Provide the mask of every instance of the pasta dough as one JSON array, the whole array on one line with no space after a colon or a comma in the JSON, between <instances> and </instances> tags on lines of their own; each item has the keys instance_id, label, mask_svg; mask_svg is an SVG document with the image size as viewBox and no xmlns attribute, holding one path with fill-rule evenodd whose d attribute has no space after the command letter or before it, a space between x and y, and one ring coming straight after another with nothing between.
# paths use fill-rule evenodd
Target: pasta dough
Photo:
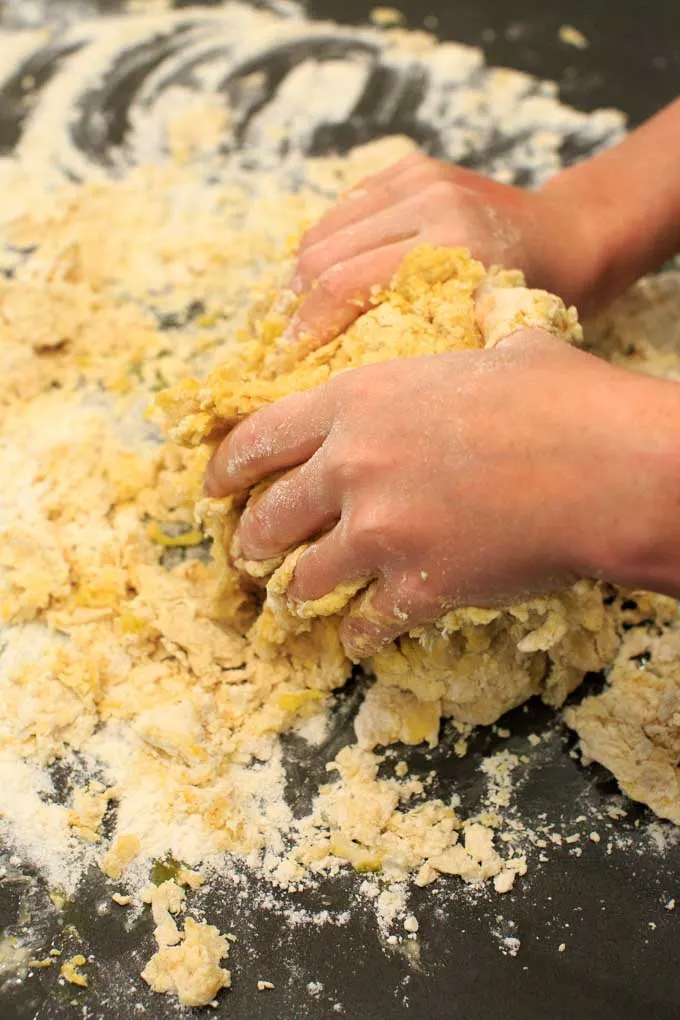
<instances>
[{"instance_id":1,"label":"pasta dough","mask_svg":"<svg viewBox=\"0 0 680 1020\"><path fill-rule=\"evenodd\" d=\"M189 380L159 398L173 441L196 446L223 432L252 411L283 396L318 385L342 370L390 358L492 346L522 326L540 326L573 343L582 339L576 312L548 293L526 289L521 272L492 269L487 271L464 250L422 246L408 255L389 289L374 295L373 307L340 337L318 350L290 352L279 340L291 308L273 292L257 310L237 352L213 371L205 383ZM440 716L450 716L465 724L489 723L536 693L551 705L560 705L588 671L598 670L613 657L617 646L616 611L605 603L610 590L595 582L581 581L568 591L500 610L462 609L448 613L435 623L404 636L366 663L378 680L359 714L356 731L368 747L397 740L436 743ZM244 504L229 498L203 501L198 510L215 539L215 550L222 563L222 583L218 601L222 618L231 624L244 612L253 614L249 638L271 656L285 652L325 690L343 684L349 666L338 643L338 623L345 612L371 613L371 587L348 583L313 603L294 604L285 596L303 545L281 558L264 562L244 561L232 538ZM266 583L263 599L248 594L242 578Z\"/></svg>"}]
</instances>

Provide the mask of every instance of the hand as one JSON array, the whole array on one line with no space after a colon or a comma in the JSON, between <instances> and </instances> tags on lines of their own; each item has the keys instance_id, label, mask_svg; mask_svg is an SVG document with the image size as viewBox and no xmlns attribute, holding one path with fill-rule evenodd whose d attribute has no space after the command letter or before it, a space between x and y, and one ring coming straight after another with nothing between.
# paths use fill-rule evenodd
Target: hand
<instances>
[{"instance_id":1,"label":"hand","mask_svg":"<svg viewBox=\"0 0 680 1020\"><path fill-rule=\"evenodd\" d=\"M205 487L214 497L241 492L272 473L286 471L242 515L238 536L244 557L265 560L305 541L314 541L298 562L288 594L299 601L316 600L346 581L375 581L369 614L352 607L342 623L342 639L351 658L364 659L393 638L458 606L510 604L589 575L680 594L680 476L676 438L680 425L680 391L677 385L633 375L571 347L540 330L523 330L491 350L462 352L387 362L343 373L317 389L290 396L246 418L219 446L209 466Z\"/></svg>"},{"instance_id":2,"label":"hand","mask_svg":"<svg viewBox=\"0 0 680 1020\"><path fill-rule=\"evenodd\" d=\"M677 172L680 134L680 98L614 147L557 174L537 193L497 183L473 172L415 153L362 183L301 239L294 288L304 297L288 337L293 341L305 334L309 346L323 344L345 329L370 303L372 287L387 285L409 248L424 242L447 246L465 246L485 264L523 269L529 285L556 293L568 304L575 304L583 315L597 311L642 275L655 269L680 249L680 176Z\"/></svg>"},{"instance_id":3,"label":"hand","mask_svg":"<svg viewBox=\"0 0 680 1020\"><path fill-rule=\"evenodd\" d=\"M591 220L560 191L556 194L534 193L494 182L468 170L452 166L416 153L358 185L347 198L304 235L300 245L293 289L305 296L287 335L293 341L304 335L318 346L333 338L370 306L372 289L388 285L407 251L420 243L466 247L486 265L496 264L524 270L530 285L556 292L569 304L583 305L591 299L590 287L596 274L594 245L590 235Z\"/></svg>"}]
</instances>

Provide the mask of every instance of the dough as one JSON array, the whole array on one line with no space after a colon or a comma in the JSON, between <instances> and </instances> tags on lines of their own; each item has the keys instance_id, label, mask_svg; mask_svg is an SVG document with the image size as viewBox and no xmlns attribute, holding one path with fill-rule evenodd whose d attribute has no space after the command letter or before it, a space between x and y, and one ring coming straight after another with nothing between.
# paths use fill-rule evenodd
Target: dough
<instances>
[{"instance_id":1,"label":"dough","mask_svg":"<svg viewBox=\"0 0 680 1020\"><path fill-rule=\"evenodd\" d=\"M673 599L654 599L654 623L633 629L626 635L608 678L608 687L602 694L587 698L579 705L565 711L566 722L579 734L584 760L597 760L615 774L622 790L631 798L648 804L659 816L680 824L680 680L677 672L680 655L680 632L677 628L658 630L656 621L668 623L677 618L677 608ZM639 615L644 616L649 607L649 596L642 595L636 604Z\"/></svg>"},{"instance_id":2,"label":"dough","mask_svg":"<svg viewBox=\"0 0 680 1020\"><path fill-rule=\"evenodd\" d=\"M390 358L492 346L522 326L541 326L571 342L582 339L575 311L548 293L526 289L522 273L494 268L487 271L464 250L422 246L408 255L389 289L374 295L374 306L334 342L314 351L295 350L296 357L279 341L293 302L272 293L253 314L250 331L238 349L202 383L192 379L159 396L172 440L188 445L205 443L256 409L290 393L316 386L343 370ZM616 610L605 603L610 590L592 581L582 581L567 591L502 610L459 609L397 641L365 664L377 676L377 685L359 713L356 731L365 747L397 740L436 743L439 717L448 715L465 724L487 724L536 693L551 705L560 705L588 671L600 670L617 649ZM349 583L313 603L294 605L285 595L303 546L267 563L244 561L232 540L243 504L230 499L202 501L198 512L215 539L214 547L223 569L217 608L223 620L232 624L251 613L250 639L265 655L285 654L315 679L312 686L329 689L343 684L349 667L338 641L338 623L346 611L370 613L371 588ZM242 578L266 585L263 599L249 594Z\"/></svg>"},{"instance_id":3,"label":"dough","mask_svg":"<svg viewBox=\"0 0 680 1020\"><path fill-rule=\"evenodd\" d=\"M142 977L154 991L166 994L175 994L182 1005L192 1007L205 1006L212 1002L221 989L230 987L231 979L230 972L220 966L220 961L228 955L228 943L215 926L197 922L189 917L185 921L184 931L177 934L181 944L168 946L159 945L159 949L151 958L142 972Z\"/></svg>"}]
</instances>

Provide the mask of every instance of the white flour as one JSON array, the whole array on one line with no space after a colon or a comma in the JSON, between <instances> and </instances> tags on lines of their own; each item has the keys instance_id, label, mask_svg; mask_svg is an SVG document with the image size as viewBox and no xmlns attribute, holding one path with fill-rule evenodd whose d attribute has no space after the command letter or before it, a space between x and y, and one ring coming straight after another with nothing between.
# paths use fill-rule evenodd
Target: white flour
<instances>
[{"instance_id":1,"label":"white flour","mask_svg":"<svg viewBox=\"0 0 680 1020\"><path fill-rule=\"evenodd\" d=\"M248 903L283 912L291 925L347 925L350 913L292 908L286 891L315 885L317 876L298 867L290 848L306 841L312 848L323 825L308 804L293 812L279 733L291 726L264 726L269 687L254 680L240 643L226 641L202 614L205 590L200 549L189 551L170 589L145 529L150 518L174 538L192 527L192 509L176 495L193 468L176 459L161 463L143 410L158 387L204 368L218 352L287 241L350 181L385 161L381 147L335 158L337 150L374 135L409 132L447 159L468 161L500 180L539 184L558 169L563 145L585 152L610 144L623 133L623 116L614 110L582 114L558 102L555 85L512 71L486 68L480 50L407 33L309 23L295 5L275 2L267 13L234 3L219 8L164 11L73 23L49 43L69 50L27 110L15 157L2 160L3 223L26 211L29 242L6 245L1 262L22 283L25 310L38 307L33 286L54 296L41 326L63 340L51 360L34 352L35 323L1 338L6 351L5 418L0 436L0 471L13 481L0 496L0 528L28 533L22 561L33 569L25 617L0 626L0 808L3 838L52 886L70 895L109 842L90 844L75 836L64 804L93 777L113 788L116 833L134 833L140 848L124 879L134 895L147 883L150 860L171 856L186 865L202 865L211 882L227 882ZM481 762L488 794L471 810L496 831L504 858L530 852L545 855L563 836L519 820L514 804L517 776L544 752L528 745L524 758L505 751ZM628 331L647 332L650 350L659 346L672 316L680 323L680 284L674 274L644 286L623 301L617 351ZM363 878L358 897L375 912L380 938L392 945L417 942L418 921L409 908L409 886L386 876ZM49 37L27 28L0 36L0 88L30 72L30 56ZM322 700L296 726L304 769L321 760L336 725ZM411 798L431 800L427 780L421 788L396 770L395 786L366 782L378 808L400 813ZM71 661L57 658L48 676L19 672L79 643L102 660L86 692ZM71 789L57 789L47 763L62 753ZM37 24L41 6L11 6L25 27ZM146 71L117 94L123 72L137 59ZM109 621L119 598L130 601L123 631ZM64 603L55 598L54 579L64 548L69 552L63 567ZM501 949L514 957L521 941L503 927ZM377 68L391 85L378 97L369 91ZM608 853L616 844L611 820L599 827ZM82 182L56 199L50 189L66 179ZM341 863L318 858L319 872L337 874ZM11 596L13 580L0 575L0 601ZM50 488L56 464L65 479L61 490ZM162 565L181 561L170 541ZM37 604L40 578L48 578L44 604ZM166 316L171 328L157 331L156 316ZM44 250L26 260L36 237ZM253 892L253 874L270 884ZM309 799L319 806L320 777ZM141 564L150 570L145 582L134 572ZM658 825L659 850L670 836ZM64 306L69 329L58 333ZM113 479L101 465L119 464ZM446 807L459 806L451 790ZM674 370L667 352L663 372Z\"/></svg>"}]
</instances>

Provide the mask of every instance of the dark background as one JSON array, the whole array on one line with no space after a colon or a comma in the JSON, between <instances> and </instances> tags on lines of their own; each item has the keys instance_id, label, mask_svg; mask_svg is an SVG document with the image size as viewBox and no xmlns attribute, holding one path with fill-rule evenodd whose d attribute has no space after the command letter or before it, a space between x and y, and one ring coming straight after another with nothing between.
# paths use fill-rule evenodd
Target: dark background
<instances>
[{"instance_id":1,"label":"dark background","mask_svg":"<svg viewBox=\"0 0 680 1020\"><path fill-rule=\"evenodd\" d=\"M680 2L674 0L530 0L401 0L393 5L406 15L409 27L422 28L426 17L434 13L439 21L437 36L482 47L489 64L511 67L559 82L562 100L585 111L609 105L627 112L633 124L641 122L680 94ZM372 5L358 0L314 0L304 5L311 15L350 23L365 22ZM575 27L589 39L589 46L584 52L560 41L558 33L564 23ZM490 29L496 39L489 39Z\"/></svg>"},{"instance_id":2,"label":"dark background","mask_svg":"<svg viewBox=\"0 0 680 1020\"><path fill-rule=\"evenodd\" d=\"M191 899L192 909L204 905L208 919L240 937L231 957L235 989L221 996L218 1010L200 1013L242 1020L329 1020L337 1015L357 1020L397 1020L426 1017L439 1020L668 1020L680 1016L680 912L665 909L670 897L680 898L680 846L654 850L652 819L647 811L631 805L623 820L587 823L603 835L599 845L582 840L583 856L577 859L566 846L550 853L547 864L532 860L530 873L509 896L468 892L456 881L415 892L411 906L421 922L419 961L407 960L403 949L380 944L371 912L354 901L356 880L349 877L293 899L293 904L338 914L353 903L351 922L343 926L291 928L277 911L257 907L257 888L227 883ZM580 108L619 106L636 124L680 93L680 3L674 0L649 4L603 0L456 0L449 2L401 0L410 27L421 27L426 14L439 16L438 36L482 46L490 63L510 66L559 81L563 100ZM45 949L94 953L88 990L58 986L54 969L0 987L1 1020L167 1017L179 1012L170 1000L151 994L137 975L153 949L148 915L129 933L118 909L96 918L95 905L108 899L110 890L97 872L58 918L45 910L44 890L30 892L15 876L1 886L0 915L9 931L19 931L27 908L42 921ZM474 753L462 762L451 756L446 745L429 756L410 751L413 769L437 768L441 794L461 789L464 802L473 803L481 790L476 768L480 753L506 746L520 754L528 750L527 733L542 729L548 737L519 795L519 809L534 820L543 812L562 827L582 813L590 816L611 804L617 787L603 769L584 769L568 755L570 741L547 710L536 706L507 720L513 738L501 742L488 731L479 735ZM310 15L364 23L371 5L351 0L307 4ZM586 34L590 47L582 52L559 41L558 30L566 22ZM503 936L518 936L522 945L516 958L501 952ZM274 981L275 991L257 993L257 978ZM619 838L628 846L607 852L608 842ZM324 990L312 996L305 985L320 981ZM54 2L51 12L59 17L69 5ZM297 778L301 790L310 776L301 770ZM97 5L104 11L117 8L112 2Z\"/></svg>"}]
</instances>

